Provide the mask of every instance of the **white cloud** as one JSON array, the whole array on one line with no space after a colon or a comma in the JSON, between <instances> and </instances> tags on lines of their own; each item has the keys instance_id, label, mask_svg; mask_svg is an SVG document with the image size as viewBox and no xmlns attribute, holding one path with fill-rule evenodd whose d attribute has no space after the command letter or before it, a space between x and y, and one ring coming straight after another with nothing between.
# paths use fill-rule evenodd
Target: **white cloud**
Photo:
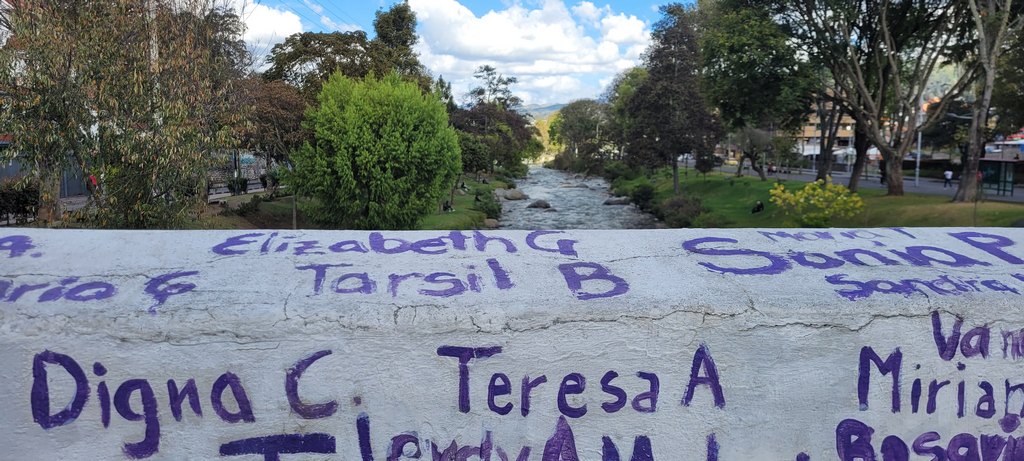
<instances>
[{"instance_id":1,"label":"white cloud","mask_svg":"<svg viewBox=\"0 0 1024 461\"><path fill-rule=\"evenodd\" d=\"M307 6L318 15L323 15L324 10L322 6L314 2L312 2L308 0L303 0L303 3Z\"/></svg>"},{"instance_id":2,"label":"white cloud","mask_svg":"<svg viewBox=\"0 0 1024 461\"><path fill-rule=\"evenodd\" d=\"M252 0L233 0L233 5L239 13L246 26L246 31L243 37L247 44L254 49L268 49L277 43L281 42L290 35L304 31L300 18L293 12L257 3Z\"/></svg>"},{"instance_id":3,"label":"white cloud","mask_svg":"<svg viewBox=\"0 0 1024 461\"><path fill-rule=\"evenodd\" d=\"M617 43L628 44L645 43L649 38L649 32L645 23L635 16L627 16L623 14L605 16L601 21L601 28L604 39Z\"/></svg>"},{"instance_id":4,"label":"white cloud","mask_svg":"<svg viewBox=\"0 0 1024 461\"><path fill-rule=\"evenodd\" d=\"M611 12L611 7L607 4L604 8L600 8L590 1L583 1L572 8L572 11L577 17L586 21L591 25L596 26L599 24L600 20L603 15Z\"/></svg>"},{"instance_id":5,"label":"white cloud","mask_svg":"<svg viewBox=\"0 0 1024 461\"><path fill-rule=\"evenodd\" d=\"M509 2L504 9L478 16L456 0L408 0L417 15L421 40L417 46L422 62L436 75L442 75L453 84L453 91L458 94L468 91L474 84L472 72L484 63L495 66L502 74L519 77L519 84L513 89L528 103L566 102L585 97L595 97L602 91L602 81L608 81L615 73L637 64L641 54L649 40L649 27L634 16L614 13L609 5L599 6L590 1L582 1L569 9L563 0L542 0L530 3L530 8L519 2Z\"/></svg>"}]
</instances>

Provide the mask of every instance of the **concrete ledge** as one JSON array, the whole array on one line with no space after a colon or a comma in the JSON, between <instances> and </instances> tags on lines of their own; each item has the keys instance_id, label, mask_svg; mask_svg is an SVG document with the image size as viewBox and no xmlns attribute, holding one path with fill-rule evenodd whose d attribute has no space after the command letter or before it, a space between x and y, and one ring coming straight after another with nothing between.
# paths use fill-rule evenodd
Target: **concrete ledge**
<instances>
[{"instance_id":1,"label":"concrete ledge","mask_svg":"<svg viewBox=\"0 0 1024 461\"><path fill-rule=\"evenodd\" d=\"M949 459L1018 460L1024 455L1024 374L1024 229L907 229L464 232L119 232L7 229L0 231L0 407L2 459L105 459L618 460L928 459L927 453L951 453Z\"/></svg>"}]
</instances>

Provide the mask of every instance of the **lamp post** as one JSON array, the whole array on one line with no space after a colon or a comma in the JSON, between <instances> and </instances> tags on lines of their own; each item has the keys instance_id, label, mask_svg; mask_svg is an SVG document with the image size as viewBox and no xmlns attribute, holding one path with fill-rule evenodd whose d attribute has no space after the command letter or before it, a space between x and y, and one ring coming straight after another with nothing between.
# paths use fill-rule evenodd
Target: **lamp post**
<instances>
[{"instance_id":1,"label":"lamp post","mask_svg":"<svg viewBox=\"0 0 1024 461\"><path fill-rule=\"evenodd\" d=\"M924 109L923 98L923 91L919 96L918 114L917 121L917 146L915 166L915 187L919 187L920 165L921 157L922 135L921 127L923 124Z\"/></svg>"}]
</instances>

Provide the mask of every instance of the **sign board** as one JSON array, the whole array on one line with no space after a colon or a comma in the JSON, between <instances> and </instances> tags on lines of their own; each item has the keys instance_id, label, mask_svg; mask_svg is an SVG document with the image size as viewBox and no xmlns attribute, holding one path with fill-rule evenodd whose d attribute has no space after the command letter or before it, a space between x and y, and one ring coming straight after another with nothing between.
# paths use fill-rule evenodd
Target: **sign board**
<instances>
[{"instance_id":1,"label":"sign board","mask_svg":"<svg viewBox=\"0 0 1024 461\"><path fill-rule=\"evenodd\" d=\"M0 459L133 459L554 461L583 460L1024 460L1024 231L1007 229L893 229L466 232L313 232L267 231L165 232L6 230L0 236L0 419Z\"/></svg>"}]
</instances>

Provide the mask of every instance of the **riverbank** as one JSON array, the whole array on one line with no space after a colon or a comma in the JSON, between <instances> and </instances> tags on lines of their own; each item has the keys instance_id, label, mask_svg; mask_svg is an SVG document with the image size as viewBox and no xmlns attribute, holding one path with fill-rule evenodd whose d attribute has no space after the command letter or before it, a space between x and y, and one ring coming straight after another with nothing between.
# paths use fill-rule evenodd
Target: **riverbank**
<instances>
[{"instance_id":1,"label":"riverbank","mask_svg":"<svg viewBox=\"0 0 1024 461\"><path fill-rule=\"evenodd\" d=\"M293 225L293 198L289 196L271 198L269 193L252 193L225 197L217 203L209 204L201 215L197 228L206 229L291 229ZM456 190L452 197L452 211L438 210L424 217L420 222L418 230L465 230L486 228L490 217L496 219L501 213L501 204L492 198L494 189L507 189L516 181L503 175L484 176L478 181L468 177L463 180L465 187ZM323 229L305 217L300 209L295 211L295 221L297 229ZM478 195L482 199L477 201Z\"/></svg>"},{"instance_id":2,"label":"riverbank","mask_svg":"<svg viewBox=\"0 0 1024 461\"><path fill-rule=\"evenodd\" d=\"M1024 219L1024 204L989 201L975 203L951 203L947 196L909 193L902 197L888 197L883 189L864 189L859 192L865 203L864 211L857 216L833 221L834 227L938 227L961 226L1008 227ZM681 195L698 198L705 211L696 220L697 227L742 228L772 228L799 227L795 220L770 203L769 191L778 181L793 189L803 187L807 181L774 177L765 182L754 176L735 177L732 173L711 173L704 177L691 170L688 175L680 174ZM629 195L639 184L648 183L654 187L652 203L662 203L673 195L671 169L658 170L651 178L643 177L616 180L613 189L618 195ZM750 212L758 200L766 205L765 211L756 214Z\"/></svg>"},{"instance_id":3,"label":"riverbank","mask_svg":"<svg viewBox=\"0 0 1024 461\"><path fill-rule=\"evenodd\" d=\"M529 177L522 179L489 178L486 183L466 178L466 191L455 194L452 212L438 211L427 216L420 223L420 230L458 230L481 229L496 225L503 229L638 229L662 227L661 223L633 205L603 205L604 200L613 195L630 195L638 184L649 183L653 188L652 203L662 203L673 195L670 169L658 171L650 178L618 179L612 186L600 178L588 177L532 166ZM865 203L864 211L855 217L835 220L832 225L836 227L938 227L961 226L1009 227L1024 221L1024 204L987 201L974 204L951 203L947 197L910 193L902 197L887 197L882 189L865 189L860 194ZM725 228L778 228L799 227L795 220L770 203L769 191L778 180L789 187L803 187L805 180L776 178L762 182L756 177L737 177L728 173L713 173L704 177L691 172L680 177L683 197L697 197L705 211L695 220L694 227ZM292 225L292 204L290 196L261 202L255 210L238 209L252 201L253 194L228 197L225 201L232 212L214 204L204 213L197 227L207 229L290 229ZM495 189L510 189L512 183L530 198L522 200L491 202L487 200ZM318 229L300 213L297 218L299 229ZM750 211L758 200L766 205L765 211L755 214ZM551 208L528 208L538 200L545 200ZM487 223L488 213L493 217L500 215L498 222ZM477 191L484 200L476 202Z\"/></svg>"}]
</instances>

